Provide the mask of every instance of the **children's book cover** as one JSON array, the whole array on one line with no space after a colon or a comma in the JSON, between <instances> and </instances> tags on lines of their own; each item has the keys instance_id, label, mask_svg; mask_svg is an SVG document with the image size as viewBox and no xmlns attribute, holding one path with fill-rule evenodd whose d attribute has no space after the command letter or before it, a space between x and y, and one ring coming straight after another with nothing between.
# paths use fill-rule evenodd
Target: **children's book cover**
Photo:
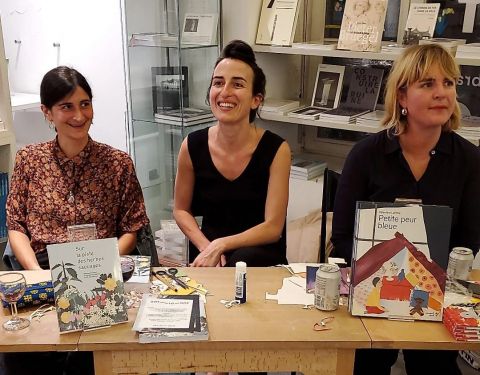
<instances>
[{"instance_id":1,"label":"children's book cover","mask_svg":"<svg viewBox=\"0 0 480 375\"><path fill-rule=\"evenodd\" d=\"M118 249L118 243L116 238L103 239L56 244L47 246L58 320L61 333L86 329L100 328L127 321L128 317L124 296L124 289Z\"/></svg>"},{"instance_id":2,"label":"children's book cover","mask_svg":"<svg viewBox=\"0 0 480 375\"><path fill-rule=\"evenodd\" d=\"M412 205L372 202L357 202L352 267L352 279L349 302L349 308L353 316L383 317L397 319L441 321L445 289L451 219L451 208L442 206Z\"/></svg>"},{"instance_id":3,"label":"children's book cover","mask_svg":"<svg viewBox=\"0 0 480 375\"><path fill-rule=\"evenodd\" d=\"M356 51L365 51L376 52L380 51L386 13L387 5L387 0L347 0L343 16L337 48Z\"/></svg>"}]
</instances>

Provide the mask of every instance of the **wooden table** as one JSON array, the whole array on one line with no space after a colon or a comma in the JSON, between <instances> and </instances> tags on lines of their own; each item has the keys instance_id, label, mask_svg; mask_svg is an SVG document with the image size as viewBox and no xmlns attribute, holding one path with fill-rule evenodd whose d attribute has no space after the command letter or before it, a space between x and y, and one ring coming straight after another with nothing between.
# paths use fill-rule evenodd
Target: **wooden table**
<instances>
[{"instance_id":1,"label":"wooden table","mask_svg":"<svg viewBox=\"0 0 480 375\"><path fill-rule=\"evenodd\" d=\"M410 322L401 322L378 318L362 318L363 323L372 340L372 348L395 349L431 349L454 350L478 350L480 343L456 341L447 329L442 322L424 322L420 321ZM470 280L480 280L480 268L471 272Z\"/></svg>"},{"instance_id":2,"label":"wooden table","mask_svg":"<svg viewBox=\"0 0 480 375\"><path fill-rule=\"evenodd\" d=\"M59 330L56 313L53 311L43 316L40 321L33 320L29 327L23 330L16 332L7 332L0 326L0 352L30 352L53 351L73 351L77 350L78 342L80 338L81 332L77 332L60 335ZM34 283L50 279L50 271L21 271L25 276L28 283ZM6 320L10 313L8 309L0 309L0 319L1 325ZM19 315L26 318L35 308L22 310Z\"/></svg>"},{"instance_id":3,"label":"wooden table","mask_svg":"<svg viewBox=\"0 0 480 375\"><path fill-rule=\"evenodd\" d=\"M274 301L265 301L265 292L275 293L282 283L282 278L288 276L286 270L278 268L248 268L247 304L226 309L218 300L232 298L234 291L234 268L187 268L186 273L206 286L213 295L208 297L206 306L210 337L208 341L140 344L136 333L131 330L136 311L131 311L128 324L123 324L107 329L81 333L78 348L83 351L94 351L96 374L145 374L155 372L233 371L300 371L306 374L351 374L353 370L354 352L356 348L370 348L370 339L359 318L351 317L344 307L330 314L315 309L305 310L298 306L279 305ZM319 332L313 330L313 324L328 315L336 316L331 330Z\"/></svg>"}]
</instances>

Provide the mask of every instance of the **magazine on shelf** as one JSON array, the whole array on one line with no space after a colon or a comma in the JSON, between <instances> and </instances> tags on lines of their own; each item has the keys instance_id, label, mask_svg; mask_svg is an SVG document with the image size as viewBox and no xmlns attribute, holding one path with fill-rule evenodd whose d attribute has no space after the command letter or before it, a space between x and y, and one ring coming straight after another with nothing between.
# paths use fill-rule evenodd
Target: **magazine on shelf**
<instances>
[{"instance_id":1,"label":"magazine on shelf","mask_svg":"<svg viewBox=\"0 0 480 375\"><path fill-rule=\"evenodd\" d=\"M210 109L206 109L190 107L185 107L181 109L177 109L162 111L155 113L155 118L160 119L176 121L181 122L189 122L204 119L210 119L214 117Z\"/></svg>"},{"instance_id":2,"label":"magazine on shelf","mask_svg":"<svg viewBox=\"0 0 480 375\"><path fill-rule=\"evenodd\" d=\"M187 108L189 104L188 75L188 67L182 66L179 70L179 67L167 66L151 68L152 76L152 87L153 113L158 113L167 110L178 109L181 105Z\"/></svg>"},{"instance_id":3,"label":"magazine on shelf","mask_svg":"<svg viewBox=\"0 0 480 375\"><path fill-rule=\"evenodd\" d=\"M329 121L346 122L350 123L355 121L355 118L371 111L375 110L379 94L381 89L384 70L377 68L365 66L356 66L351 68L350 80L348 90L345 101L340 103L339 107L323 112L319 118Z\"/></svg>"},{"instance_id":4,"label":"magazine on shelf","mask_svg":"<svg viewBox=\"0 0 480 375\"><path fill-rule=\"evenodd\" d=\"M396 319L441 321L444 299L449 248L452 209L446 206L414 205L406 203L357 202L352 261L352 280L349 297L349 311L355 316L382 317Z\"/></svg>"},{"instance_id":5,"label":"magazine on shelf","mask_svg":"<svg viewBox=\"0 0 480 375\"><path fill-rule=\"evenodd\" d=\"M294 38L296 24L298 16L299 0L263 0L261 9L256 38L256 44L260 44L284 46L291 46Z\"/></svg>"},{"instance_id":6,"label":"magazine on shelf","mask_svg":"<svg viewBox=\"0 0 480 375\"><path fill-rule=\"evenodd\" d=\"M438 14L440 6L440 3L411 3L407 19L403 40L403 44L410 45L418 44L421 39L432 38L434 34Z\"/></svg>"},{"instance_id":7,"label":"magazine on shelf","mask_svg":"<svg viewBox=\"0 0 480 375\"><path fill-rule=\"evenodd\" d=\"M329 109L337 108L340 97L344 75L345 67L340 65L320 64L317 69L315 84L312 96L311 105L297 109L288 113L288 116L307 119L317 119L321 113Z\"/></svg>"},{"instance_id":8,"label":"magazine on shelf","mask_svg":"<svg viewBox=\"0 0 480 375\"><path fill-rule=\"evenodd\" d=\"M185 15L181 38L182 44L207 45L212 45L216 43L218 14L200 14L186 13Z\"/></svg>"},{"instance_id":9,"label":"magazine on shelf","mask_svg":"<svg viewBox=\"0 0 480 375\"><path fill-rule=\"evenodd\" d=\"M163 33L133 33L130 38L129 45L130 47L139 46L173 46L178 43L178 37L174 35Z\"/></svg>"},{"instance_id":10,"label":"magazine on shelf","mask_svg":"<svg viewBox=\"0 0 480 375\"><path fill-rule=\"evenodd\" d=\"M347 0L343 15L337 49L341 49L357 51L367 51L376 52L380 51L387 6L387 0L375 0L373 5L367 0Z\"/></svg>"},{"instance_id":11,"label":"magazine on shelf","mask_svg":"<svg viewBox=\"0 0 480 375\"><path fill-rule=\"evenodd\" d=\"M118 242L116 238L108 238L86 241L72 242L59 244L47 245L48 256L54 290L56 307L60 333L81 330L105 327L128 321L127 309L124 297L124 286L120 264L120 259L118 247Z\"/></svg>"},{"instance_id":12,"label":"magazine on shelf","mask_svg":"<svg viewBox=\"0 0 480 375\"><path fill-rule=\"evenodd\" d=\"M290 177L294 178L308 180L319 176L323 174L325 169L327 166L326 162L319 160L306 160L302 158L296 158L292 161Z\"/></svg>"},{"instance_id":13,"label":"magazine on shelf","mask_svg":"<svg viewBox=\"0 0 480 375\"><path fill-rule=\"evenodd\" d=\"M381 122L385 114L385 112L381 110L378 110L370 112L357 117L356 122L357 125L368 126L375 128L380 128L381 124Z\"/></svg>"},{"instance_id":14,"label":"magazine on shelf","mask_svg":"<svg viewBox=\"0 0 480 375\"><path fill-rule=\"evenodd\" d=\"M194 295L180 296L172 295L161 297L150 294L144 294L141 303L137 316L132 329L139 333L139 343L207 340L209 335L204 302L199 295Z\"/></svg>"}]
</instances>

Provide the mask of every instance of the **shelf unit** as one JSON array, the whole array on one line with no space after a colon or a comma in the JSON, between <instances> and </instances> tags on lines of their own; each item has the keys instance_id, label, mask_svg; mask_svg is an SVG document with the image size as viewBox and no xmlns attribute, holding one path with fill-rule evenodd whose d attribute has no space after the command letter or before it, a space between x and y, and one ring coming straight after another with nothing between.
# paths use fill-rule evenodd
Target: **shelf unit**
<instances>
[{"instance_id":1,"label":"shelf unit","mask_svg":"<svg viewBox=\"0 0 480 375\"><path fill-rule=\"evenodd\" d=\"M172 219L173 195L178 151L185 136L192 131L208 126L212 123L212 119L206 120L202 123L191 126L181 120L175 125L164 123L154 117L155 112L168 107L163 100L170 100L169 106L183 113L186 107L209 109L205 102L205 98L214 64L219 53L220 38L221 6L220 0L122 0L122 11L125 45L125 67L127 82L129 144L146 203L147 213L154 231L159 229L161 220ZM202 44L186 43L182 36L186 15L217 15L216 37L213 43Z\"/></svg>"},{"instance_id":2,"label":"shelf unit","mask_svg":"<svg viewBox=\"0 0 480 375\"><path fill-rule=\"evenodd\" d=\"M13 166L15 151L15 138L12 127L13 121L8 79L8 73L7 62L5 55L3 36L1 21L0 22L0 118L1 122L0 127L0 172L8 173L9 181L13 170ZM0 218L5 219L5 206L6 196L0 190ZM0 242L6 242L6 236L0 235Z\"/></svg>"},{"instance_id":3,"label":"shelf unit","mask_svg":"<svg viewBox=\"0 0 480 375\"><path fill-rule=\"evenodd\" d=\"M318 58L328 57L354 59L382 60L395 61L400 55L400 53L387 51L373 52L363 52L325 49L321 47L317 48L313 47L288 47L276 46L254 45L253 50L258 53L267 54L296 55L320 57ZM380 127L365 126L354 124L342 124L319 120L308 120L290 117L286 115L268 112L264 112L261 119L272 121L302 125L361 132L370 133L374 133L384 129ZM456 60L459 65L480 66L480 55L479 58L457 58ZM479 138L467 136L461 135L474 144L479 145Z\"/></svg>"}]
</instances>

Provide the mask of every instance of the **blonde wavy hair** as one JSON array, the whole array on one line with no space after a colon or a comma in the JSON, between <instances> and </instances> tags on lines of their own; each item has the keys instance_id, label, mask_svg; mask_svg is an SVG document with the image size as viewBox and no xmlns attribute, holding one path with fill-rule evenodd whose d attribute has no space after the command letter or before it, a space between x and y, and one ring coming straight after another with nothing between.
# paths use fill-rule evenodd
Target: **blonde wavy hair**
<instances>
[{"instance_id":1,"label":"blonde wavy hair","mask_svg":"<svg viewBox=\"0 0 480 375\"><path fill-rule=\"evenodd\" d=\"M407 125L407 118L401 114L401 108L398 101L398 95L400 91L406 90L408 86L427 77L432 66L438 66L444 75L451 78L456 82L460 76L460 69L452 55L439 45L433 44L426 45L418 45L410 47L403 52L399 59L395 61L387 81L385 93L385 115L382 121L383 126L394 129L394 134L398 135L405 132ZM460 108L456 99L454 111L450 118L442 127L442 131L449 131L459 129L461 115Z\"/></svg>"}]
</instances>

